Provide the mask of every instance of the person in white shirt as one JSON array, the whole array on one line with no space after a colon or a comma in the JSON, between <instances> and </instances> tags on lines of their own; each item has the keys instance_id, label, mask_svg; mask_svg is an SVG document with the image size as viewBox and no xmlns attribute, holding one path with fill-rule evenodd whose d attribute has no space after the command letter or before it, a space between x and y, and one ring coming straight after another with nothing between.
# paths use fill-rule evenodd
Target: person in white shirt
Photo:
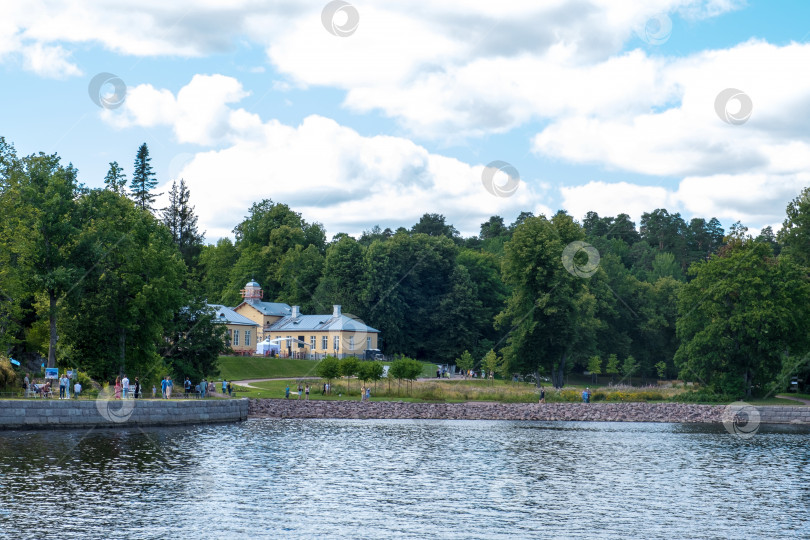
<instances>
[{"instance_id":1,"label":"person in white shirt","mask_svg":"<svg viewBox=\"0 0 810 540\"><path fill-rule=\"evenodd\" d=\"M77 381L74 385L74 395L78 398L82 388L81 384Z\"/></svg>"},{"instance_id":2,"label":"person in white shirt","mask_svg":"<svg viewBox=\"0 0 810 540\"><path fill-rule=\"evenodd\" d=\"M128 397L128 393L130 384L129 380L125 374L122 380L123 396L124 400Z\"/></svg>"}]
</instances>

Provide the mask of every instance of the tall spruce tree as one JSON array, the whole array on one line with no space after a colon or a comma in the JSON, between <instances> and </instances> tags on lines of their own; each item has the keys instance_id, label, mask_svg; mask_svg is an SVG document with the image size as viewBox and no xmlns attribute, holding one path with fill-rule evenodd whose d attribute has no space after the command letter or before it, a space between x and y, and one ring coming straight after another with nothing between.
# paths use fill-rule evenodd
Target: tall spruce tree
<instances>
[{"instance_id":1,"label":"tall spruce tree","mask_svg":"<svg viewBox=\"0 0 810 540\"><path fill-rule=\"evenodd\" d=\"M157 185L157 181L150 162L149 151L146 143L143 143L139 148L135 159L133 176L130 186L132 196L136 203L141 209L153 211L152 205L158 194L150 193Z\"/></svg>"},{"instance_id":2,"label":"tall spruce tree","mask_svg":"<svg viewBox=\"0 0 810 540\"><path fill-rule=\"evenodd\" d=\"M173 181L169 196L169 206L162 209L162 222L168 227L184 261L191 268L195 265L203 244L203 234L199 233L197 225L198 219L194 211L194 207L189 203L190 191L182 178L179 183Z\"/></svg>"}]
</instances>

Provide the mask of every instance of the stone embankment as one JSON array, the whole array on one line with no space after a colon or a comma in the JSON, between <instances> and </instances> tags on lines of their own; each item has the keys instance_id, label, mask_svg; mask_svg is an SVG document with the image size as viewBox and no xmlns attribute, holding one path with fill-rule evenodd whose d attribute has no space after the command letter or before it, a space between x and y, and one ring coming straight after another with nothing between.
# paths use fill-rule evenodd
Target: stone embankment
<instances>
[{"instance_id":1,"label":"stone embankment","mask_svg":"<svg viewBox=\"0 0 810 540\"><path fill-rule=\"evenodd\" d=\"M519 403L418 403L387 401L373 402L345 401L310 401L275 399L250 399L249 413L250 417L291 418L391 419L533 420L538 421L608 421L698 423L719 423L723 421L724 405L707 405L668 403L553 403L541 404ZM810 407L795 407L768 406L756 407L762 423L793 423L810 424Z\"/></svg>"},{"instance_id":2,"label":"stone embankment","mask_svg":"<svg viewBox=\"0 0 810 540\"><path fill-rule=\"evenodd\" d=\"M248 415L248 399L164 400L93 400L19 399L15 400L0 400L0 429L16 429L116 427L175 425L230 422L246 420Z\"/></svg>"}]
</instances>

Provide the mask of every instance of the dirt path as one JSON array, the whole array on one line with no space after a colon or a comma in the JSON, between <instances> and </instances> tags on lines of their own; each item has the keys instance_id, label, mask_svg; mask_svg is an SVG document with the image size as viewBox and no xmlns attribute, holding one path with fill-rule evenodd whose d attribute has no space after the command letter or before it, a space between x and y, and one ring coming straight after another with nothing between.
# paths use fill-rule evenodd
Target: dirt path
<instances>
[{"instance_id":1,"label":"dirt path","mask_svg":"<svg viewBox=\"0 0 810 540\"><path fill-rule=\"evenodd\" d=\"M250 388L262 390L267 390L262 388L254 386L250 383L255 383L268 381L283 380L319 380L319 377L283 377L281 378L271 378L253 379L241 380L229 381L233 384Z\"/></svg>"},{"instance_id":2,"label":"dirt path","mask_svg":"<svg viewBox=\"0 0 810 540\"><path fill-rule=\"evenodd\" d=\"M805 399L787 395L783 395L779 394L781 395L776 395L775 397L783 399L791 400L800 402L804 404L805 405L810 405L810 400Z\"/></svg>"}]
</instances>

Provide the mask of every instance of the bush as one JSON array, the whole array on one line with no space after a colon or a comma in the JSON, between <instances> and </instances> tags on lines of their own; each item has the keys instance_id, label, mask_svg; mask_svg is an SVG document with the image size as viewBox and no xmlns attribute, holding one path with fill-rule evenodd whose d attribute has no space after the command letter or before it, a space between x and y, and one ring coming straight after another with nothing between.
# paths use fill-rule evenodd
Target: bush
<instances>
[{"instance_id":1,"label":"bush","mask_svg":"<svg viewBox=\"0 0 810 540\"><path fill-rule=\"evenodd\" d=\"M0 388L7 390L15 388L18 386L17 374L14 369L8 358L3 356L4 357L0 357Z\"/></svg>"}]
</instances>

